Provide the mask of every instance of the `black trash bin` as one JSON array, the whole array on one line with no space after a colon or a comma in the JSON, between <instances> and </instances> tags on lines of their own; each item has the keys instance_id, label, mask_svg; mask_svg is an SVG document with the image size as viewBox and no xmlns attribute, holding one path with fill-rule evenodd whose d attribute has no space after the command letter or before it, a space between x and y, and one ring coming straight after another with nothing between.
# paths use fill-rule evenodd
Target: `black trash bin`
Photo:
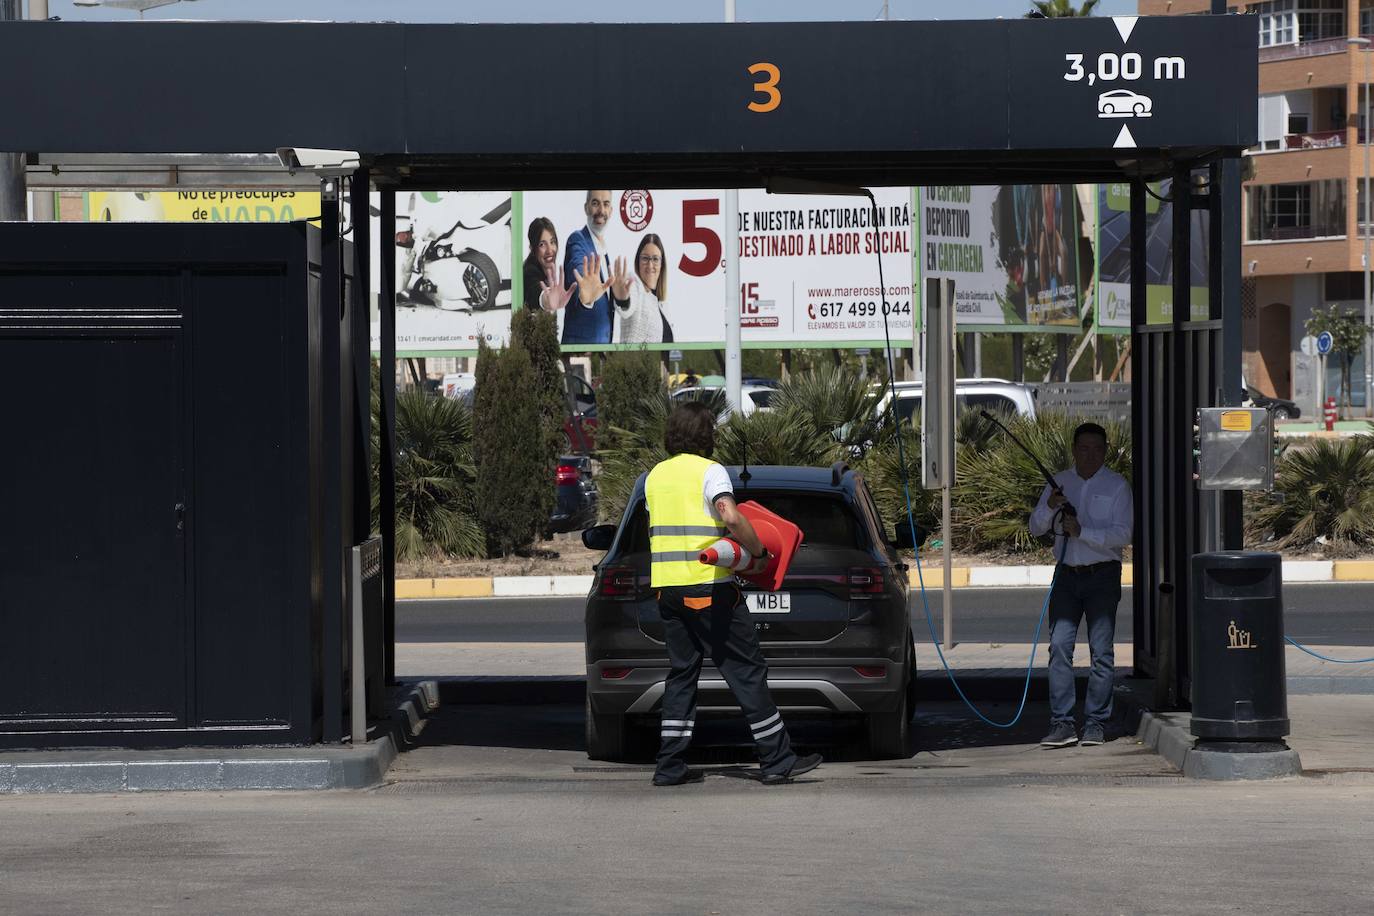
<instances>
[{"instance_id":1,"label":"black trash bin","mask_svg":"<svg viewBox=\"0 0 1374 916\"><path fill-rule=\"evenodd\" d=\"M1192 556L1190 627L1191 654L1192 734L1205 741L1240 742L1281 742L1291 729L1287 712L1280 555L1271 552L1216 552Z\"/></svg>"}]
</instances>

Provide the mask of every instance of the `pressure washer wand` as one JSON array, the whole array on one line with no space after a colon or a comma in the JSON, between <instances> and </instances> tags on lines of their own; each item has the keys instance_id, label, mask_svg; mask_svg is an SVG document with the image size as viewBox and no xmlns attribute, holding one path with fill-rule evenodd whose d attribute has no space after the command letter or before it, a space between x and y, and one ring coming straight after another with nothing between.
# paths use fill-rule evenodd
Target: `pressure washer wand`
<instances>
[{"instance_id":1,"label":"pressure washer wand","mask_svg":"<svg viewBox=\"0 0 1374 916\"><path fill-rule=\"evenodd\" d=\"M979 410L982 417L1002 430L1031 459L1042 474L1052 491L1062 494L1062 488L1058 485L1049 471L1032 451L1023 443L1002 423L986 410ZM1061 508L1064 514L1071 517L1077 517L1076 509L1066 500Z\"/></svg>"}]
</instances>

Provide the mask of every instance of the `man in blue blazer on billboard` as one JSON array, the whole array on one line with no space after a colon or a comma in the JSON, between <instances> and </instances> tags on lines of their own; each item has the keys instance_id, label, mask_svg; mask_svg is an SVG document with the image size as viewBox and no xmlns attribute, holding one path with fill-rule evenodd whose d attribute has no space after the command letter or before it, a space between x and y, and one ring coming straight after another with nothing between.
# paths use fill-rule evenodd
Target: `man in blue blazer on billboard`
<instances>
[{"instance_id":1,"label":"man in blue blazer on billboard","mask_svg":"<svg viewBox=\"0 0 1374 916\"><path fill-rule=\"evenodd\" d=\"M577 294L565 309L562 344L609 344L612 339L612 305L609 293L612 265L607 254L604 233L612 213L611 192L607 190L588 190L583 207L587 220L586 225L569 236L565 252L564 276L570 279L581 276L589 269L599 274L599 283L579 282ZM598 288L600 293L591 298Z\"/></svg>"}]
</instances>

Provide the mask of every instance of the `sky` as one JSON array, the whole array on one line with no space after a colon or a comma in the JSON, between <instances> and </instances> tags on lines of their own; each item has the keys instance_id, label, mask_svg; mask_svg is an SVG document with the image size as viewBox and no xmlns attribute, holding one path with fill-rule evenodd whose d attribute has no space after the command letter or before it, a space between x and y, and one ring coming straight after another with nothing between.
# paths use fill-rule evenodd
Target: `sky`
<instances>
[{"instance_id":1,"label":"sky","mask_svg":"<svg viewBox=\"0 0 1374 916\"><path fill-rule=\"evenodd\" d=\"M660 22L717 21L723 20L724 0L582 0L576 3L571 0L192 0L148 11L143 18L148 21L173 19L306 20L438 22ZM736 0L737 21L799 21L866 20L880 18L884 0ZM1029 0L889 0L889 17L894 20L1010 18L1022 16L1031 6ZM77 7L72 0L49 0L49 15L75 21L136 21L140 15L132 10ZM1100 0L1095 15L1134 15L1136 0Z\"/></svg>"}]
</instances>

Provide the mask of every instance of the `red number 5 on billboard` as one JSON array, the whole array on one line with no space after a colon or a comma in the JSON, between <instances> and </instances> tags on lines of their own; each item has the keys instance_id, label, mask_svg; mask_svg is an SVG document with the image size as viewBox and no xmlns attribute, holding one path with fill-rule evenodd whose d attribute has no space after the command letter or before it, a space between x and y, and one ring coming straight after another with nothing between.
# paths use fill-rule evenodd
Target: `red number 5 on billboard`
<instances>
[{"instance_id":1,"label":"red number 5 on billboard","mask_svg":"<svg viewBox=\"0 0 1374 916\"><path fill-rule=\"evenodd\" d=\"M685 252L680 259L679 268L685 274L696 277L709 276L720 267L722 255L722 243L717 231L697 224L700 217L720 215L720 199L685 199L682 204L682 237L684 246L698 243L706 248L701 260L690 260Z\"/></svg>"}]
</instances>

